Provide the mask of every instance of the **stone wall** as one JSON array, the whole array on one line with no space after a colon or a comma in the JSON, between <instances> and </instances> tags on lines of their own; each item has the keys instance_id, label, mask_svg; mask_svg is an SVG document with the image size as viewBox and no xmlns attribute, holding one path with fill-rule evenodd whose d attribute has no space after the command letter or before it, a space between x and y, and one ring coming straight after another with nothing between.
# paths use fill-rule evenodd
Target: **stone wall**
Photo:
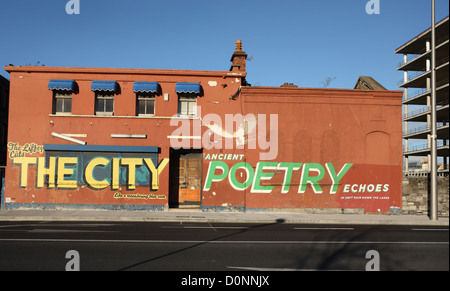
<instances>
[{"instance_id":1,"label":"stone wall","mask_svg":"<svg viewBox=\"0 0 450 291\"><path fill-rule=\"evenodd\" d=\"M429 209L429 185L429 177L403 177L403 191L402 204L403 214L429 215L428 211ZM438 177L438 212L439 216L449 216L449 177Z\"/></svg>"}]
</instances>

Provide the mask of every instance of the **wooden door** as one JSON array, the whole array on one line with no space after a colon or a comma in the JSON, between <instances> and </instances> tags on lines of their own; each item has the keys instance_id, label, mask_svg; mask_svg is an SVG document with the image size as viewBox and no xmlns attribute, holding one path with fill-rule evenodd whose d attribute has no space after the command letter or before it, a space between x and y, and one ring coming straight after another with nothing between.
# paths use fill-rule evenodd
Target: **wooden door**
<instances>
[{"instance_id":1,"label":"wooden door","mask_svg":"<svg viewBox=\"0 0 450 291\"><path fill-rule=\"evenodd\" d=\"M200 204L201 198L201 154L188 154L184 155L180 155L179 166L179 203L190 204Z\"/></svg>"}]
</instances>

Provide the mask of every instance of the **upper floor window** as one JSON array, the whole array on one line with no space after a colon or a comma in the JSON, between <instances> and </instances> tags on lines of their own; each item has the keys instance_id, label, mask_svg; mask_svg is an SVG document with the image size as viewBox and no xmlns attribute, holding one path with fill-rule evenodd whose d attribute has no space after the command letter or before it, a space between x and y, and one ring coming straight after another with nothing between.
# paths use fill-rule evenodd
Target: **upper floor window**
<instances>
[{"instance_id":1,"label":"upper floor window","mask_svg":"<svg viewBox=\"0 0 450 291\"><path fill-rule=\"evenodd\" d=\"M91 90L95 92L95 114L97 115L110 116L114 115L114 100L115 94L119 92L120 90L118 83L115 81L92 81Z\"/></svg>"},{"instance_id":2,"label":"upper floor window","mask_svg":"<svg viewBox=\"0 0 450 291\"><path fill-rule=\"evenodd\" d=\"M112 116L114 112L114 93L112 92L108 92L104 91L104 92L101 91L96 93L95 109L96 115L101 115Z\"/></svg>"},{"instance_id":3,"label":"upper floor window","mask_svg":"<svg viewBox=\"0 0 450 291\"><path fill-rule=\"evenodd\" d=\"M196 108L197 110L197 96L202 96L202 86L198 83L176 83L176 92L178 95L178 114L181 116L195 116L197 113Z\"/></svg>"},{"instance_id":4,"label":"upper floor window","mask_svg":"<svg viewBox=\"0 0 450 291\"><path fill-rule=\"evenodd\" d=\"M50 80L48 86L49 90L53 90L53 98L52 113L59 115L68 115L72 114L72 94L78 90L77 83L73 80Z\"/></svg>"},{"instance_id":5,"label":"upper floor window","mask_svg":"<svg viewBox=\"0 0 450 291\"><path fill-rule=\"evenodd\" d=\"M140 81L136 81L133 85L133 90L136 94L136 116L155 116L155 97L160 94L161 90L160 89L160 85L156 82Z\"/></svg>"},{"instance_id":6,"label":"upper floor window","mask_svg":"<svg viewBox=\"0 0 450 291\"><path fill-rule=\"evenodd\" d=\"M140 116L153 116L155 113L155 94L153 93L148 93L142 92L144 93L137 93L137 115Z\"/></svg>"},{"instance_id":7,"label":"upper floor window","mask_svg":"<svg viewBox=\"0 0 450 291\"><path fill-rule=\"evenodd\" d=\"M197 95L193 93L182 93L184 94L179 94L178 105L178 114L184 116L194 116L198 113L196 112L197 102Z\"/></svg>"},{"instance_id":8,"label":"upper floor window","mask_svg":"<svg viewBox=\"0 0 450 291\"><path fill-rule=\"evenodd\" d=\"M62 115L70 115L72 112L72 94L71 92L59 91L54 91L53 94L53 114Z\"/></svg>"}]
</instances>

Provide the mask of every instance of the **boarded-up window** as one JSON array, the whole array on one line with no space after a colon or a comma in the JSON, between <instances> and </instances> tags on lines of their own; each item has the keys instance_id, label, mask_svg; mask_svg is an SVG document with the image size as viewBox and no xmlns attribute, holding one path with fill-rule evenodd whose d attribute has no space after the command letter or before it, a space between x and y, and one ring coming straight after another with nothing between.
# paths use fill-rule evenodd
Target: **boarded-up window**
<instances>
[{"instance_id":1,"label":"boarded-up window","mask_svg":"<svg viewBox=\"0 0 450 291\"><path fill-rule=\"evenodd\" d=\"M379 131L375 131L370 133L366 135L365 142L366 162L367 164L386 165L390 165L390 137L387 133Z\"/></svg>"}]
</instances>

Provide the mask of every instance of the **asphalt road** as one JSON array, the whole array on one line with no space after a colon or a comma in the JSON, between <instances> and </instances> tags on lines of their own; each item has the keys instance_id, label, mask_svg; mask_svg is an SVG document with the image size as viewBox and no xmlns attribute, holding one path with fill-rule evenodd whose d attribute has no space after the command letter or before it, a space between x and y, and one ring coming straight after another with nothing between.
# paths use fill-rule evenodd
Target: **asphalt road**
<instances>
[{"instance_id":1,"label":"asphalt road","mask_svg":"<svg viewBox=\"0 0 450 291\"><path fill-rule=\"evenodd\" d=\"M121 223L75 222L16 222L0 222L0 271L10 270L29 271L61 271L79 268L82 271L114 271L119 270L142 271L292 271L303 270L334 271L364 271L367 267L383 271L430 270L449 271L449 227L434 226L326 225L284 224L237 224L126 222Z\"/></svg>"}]
</instances>

